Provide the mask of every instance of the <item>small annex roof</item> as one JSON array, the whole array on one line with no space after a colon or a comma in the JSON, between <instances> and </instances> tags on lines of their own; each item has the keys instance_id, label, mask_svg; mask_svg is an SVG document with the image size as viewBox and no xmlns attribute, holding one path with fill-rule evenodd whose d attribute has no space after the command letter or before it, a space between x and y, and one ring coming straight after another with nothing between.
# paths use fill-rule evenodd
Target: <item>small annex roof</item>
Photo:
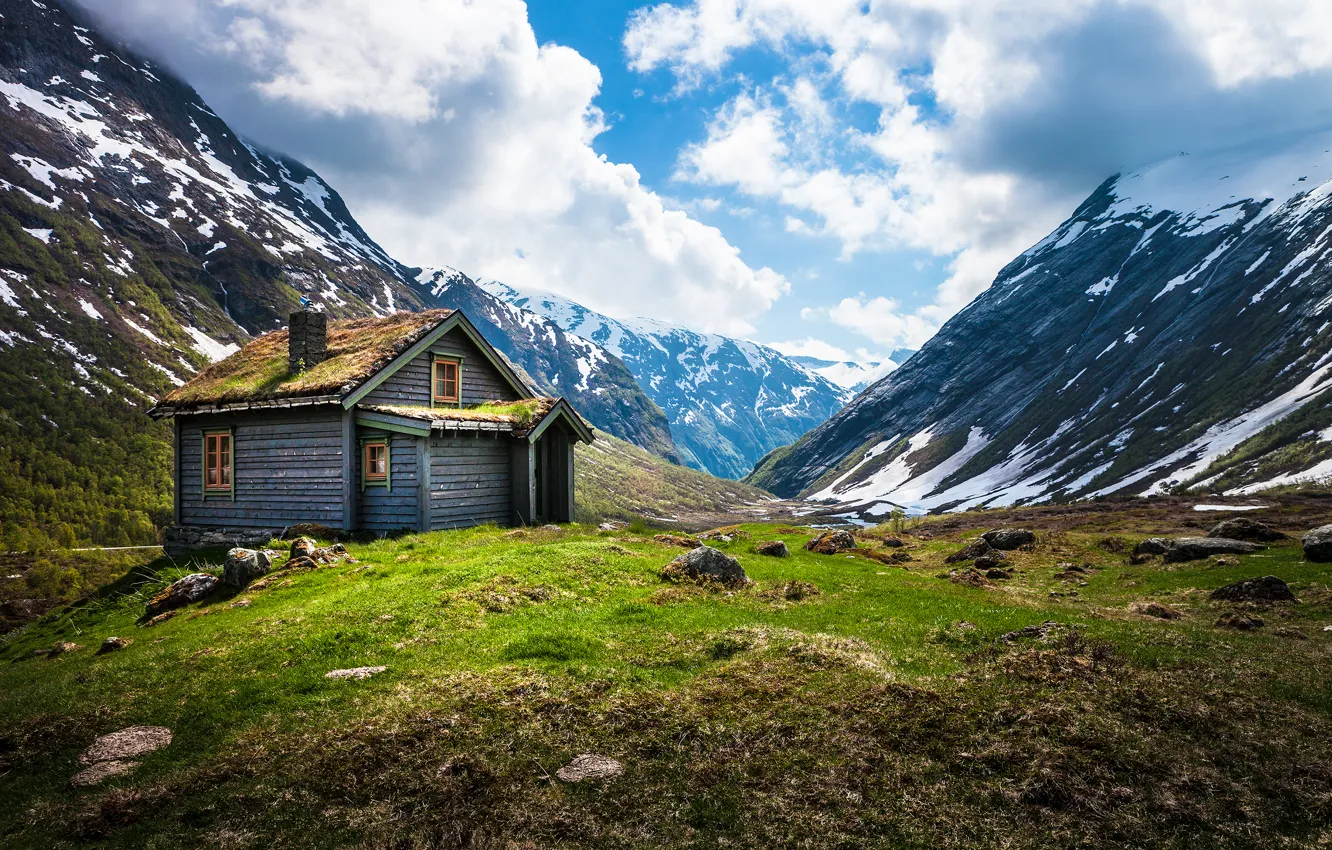
<instances>
[{"instance_id":1,"label":"small annex roof","mask_svg":"<svg viewBox=\"0 0 1332 850\"><path fill-rule=\"evenodd\" d=\"M485 430L509 432L515 437L535 440L554 421L563 417L581 440L591 443L594 438L593 432L564 398L543 397L510 402L494 402L471 408L451 408L366 404L357 405L356 410L377 417L385 417L382 422L391 423L393 417L420 423L426 428L433 430Z\"/></svg>"}]
</instances>

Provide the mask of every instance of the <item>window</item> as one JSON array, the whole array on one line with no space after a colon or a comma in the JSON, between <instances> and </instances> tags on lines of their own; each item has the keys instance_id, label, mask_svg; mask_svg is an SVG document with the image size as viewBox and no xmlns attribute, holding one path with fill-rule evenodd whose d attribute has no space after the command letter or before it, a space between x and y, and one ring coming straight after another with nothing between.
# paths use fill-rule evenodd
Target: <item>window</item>
<instances>
[{"instance_id":1,"label":"window","mask_svg":"<svg viewBox=\"0 0 1332 850\"><path fill-rule=\"evenodd\" d=\"M387 481L388 475L388 447L386 443L380 442L373 442L364 444L364 474L366 481L371 482Z\"/></svg>"},{"instance_id":2,"label":"window","mask_svg":"<svg viewBox=\"0 0 1332 850\"><path fill-rule=\"evenodd\" d=\"M459 363L451 360L438 360L434 360L433 388L433 402L457 403L459 399Z\"/></svg>"},{"instance_id":3,"label":"window","mask_svg":"<svg viewBox=\"0 0 1332 850\"><path fill-rule=\"evenodd\" d=\"M232 435L225 433L205 433L205 447L204 482L206 491L230 491L232 487Z\"/></svg>"}]
</instances>

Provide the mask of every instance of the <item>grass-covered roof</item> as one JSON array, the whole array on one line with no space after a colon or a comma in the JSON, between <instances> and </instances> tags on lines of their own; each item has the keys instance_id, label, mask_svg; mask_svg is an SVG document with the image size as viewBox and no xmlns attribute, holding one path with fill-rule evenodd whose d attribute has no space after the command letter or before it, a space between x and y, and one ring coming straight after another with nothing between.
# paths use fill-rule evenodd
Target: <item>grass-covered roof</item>
<instances>
[{"instance_id":1,"label":"grass-covered roof","mask_svg":"<svg viewBox=\"0 0 1332 850\"><path fill-rule=\"evenodd\" d=\"M160 405L178 407L339 394L353 389L384 367L453 314L453 310L433 310L415 313L402 312L383 317L330 321L328 325L327 359L303 372L291 373L288 368L288 333L285 329L263 335L232 355L206 368L193 379L162 398Z\"/></svg>"},{"instance_id":2,"label":"grass-covered roof","mask_svg":"<svg viewBox=\"0 0 1332 850\"><path fill-rule=\"evenodd\" d=\"M480 421L513 425L516 430L528 429L541 421L557 402L556 398L545 397L506 402L491 402L469 408L437 407L433 408L395 405L360 405L360 409L383 413L429 422L466 421Z\"/></svg>"}]
</instances>

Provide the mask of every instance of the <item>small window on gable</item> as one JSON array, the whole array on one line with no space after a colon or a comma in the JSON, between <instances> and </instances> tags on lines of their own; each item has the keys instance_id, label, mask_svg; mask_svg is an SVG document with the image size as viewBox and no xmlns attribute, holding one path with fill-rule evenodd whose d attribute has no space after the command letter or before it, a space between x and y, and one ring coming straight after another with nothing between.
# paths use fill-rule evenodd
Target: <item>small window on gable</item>
<instances>
[{"instance_id":1,"label":"small window on gable","mask_svg":"<svg viewBox=\"0 0 1332 850\"><path fill-rule=\"evenodd\" d=\"M383 442L369 442L364 445L364 471L365 479L372 482L387 481L388 475L388 445Z\"/></svg>"},{"instance_id":2,"label":"small window on gable","mask_svg":"<svg viewBox=\"0 0 1332 850\"><path fill-rule=\"evenodd\" d=\"M434 363L433 386L433 400L437 403L458 403L460 396L460 371L458 362L450 360L436 359Z\"/></svg>"},{"instance_id":3,"label":"small window on gable","mask_svg":"<svg viewBox=\"0 0 1332 850\"><path fill-rule=\"evenodd\" d=\"M230 491L232 487L232 437L229 432L205 433L204 483L206 491Z\"/></svg>"}]
</instances>

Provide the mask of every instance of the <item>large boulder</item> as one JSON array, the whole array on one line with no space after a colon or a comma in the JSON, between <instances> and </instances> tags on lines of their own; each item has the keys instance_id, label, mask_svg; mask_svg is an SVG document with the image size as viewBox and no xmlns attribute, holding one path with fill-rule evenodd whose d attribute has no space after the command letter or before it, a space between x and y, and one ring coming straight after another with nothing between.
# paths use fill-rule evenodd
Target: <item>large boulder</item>
<instances>
[{"instance_id":1,"label":"large boulder","mask_svg":"<svg viewBox=\"0 0 1332 850\"><path fill-rule=\"evenodd\" d=\"M1287 535L1277 531L1265 523L1247 518L1241 517L1222 521L1212 527L1207 536L1211 538L1220 538L1256 542L1271 542L1286 539Z\"/></svg>"},{"instance_id":2,"label":"large boulder","mask_svg":"<svg viewBox=\"0 0 1332 850\"><path fill-rule=\"evenodd\" d=\"M1244 580L1227 585L1212 592L1209 597L1214 600L1236 602L1260 602L1295 601L1296 599L1286 582L1275 576L1264 576Z\"/></svg>"},{"instance_id":3,"label":"large boulder","mask_svg":"<svg viewBox=\"0 0 1332 850\"><path fill-rule=\"evenodd\" d=\"M803 546L806 550L816 554L832 555L844 550L857 548L856 540L852 534L843 530L833 530L822 532Z\"/></svg>"},{"instance_id":4,"label":"large boulder","mask_svg":"<svg viewBox=\"0 0 1332 850\"><path fill-rule=\"evenodd\" d=\"M755 547L755 552L759 554L774 557L786 557L790 554L786 542L779 540L758 543Z\"/></svg>"},{"instance_id":5,"label":"large boulder","mask_svg":"<svg viewBox=\"0 0 1332 850\"><path fill-rule=\"evenodd\" d=\"M1022 546L1034 543L1036 538L1034 532L1027 529L1015 528L1001 528L988 531L981 536L992 548L1003 551L1010 551L1015 550Z\"/></svg>"},{"instance_id":6,"label":"large boulder","mask_svg":"<svg viewBox=\"0 0 1332 850\"><path fill-rule=\"evenodd\" d=\"M997 551L985 538L981 536L962 549L947 556L945 563L951 564L976 559Z\"/></svg>"},{"instance_id":7,"label":"large boulder","mask_svg":"<svg viewBox=\"0 0 1332 850\"><path fill-rule=\"evenodd\" d=\"M174 582L151 599L146 606L146 617L154 617L166 612L198 601L208 596L217 588L219 581L215 576L203 573L195 573L184 577Z\"/></svg>"},{"instance_id":8,"label":"large boulder","mask_svg":"<svg viewBox=\"0 0 1332 850\"><path fill-rule=\"evenodd\" d=\"M1160 537L1146 539L1137 544L1133 552L1134 556L1155 555L1165 555L1172 541L1168 538Z\"/></svg>"},{"instance_id":9,"label":"large boulder","mask_svg":"<svg viewBox=\"0 0 1332 850\"><path fill-rule=\"evenodd\" d=\"M1332 562L1332 525L1325 525L1314 529L1305 534L1302 539L1305 560L1315 562Z\"/></svg>"},{"instance_id":10,"label":"large boulder","mask_svg":"<svg viewBox=\"0 0 1332 850\"><path fill-rule=\"evenodd\" d=\"M227 554L221 582L228 587L243 588L251 581L268 573L271 567L271 560L266 552L238 547L230 550Z\"/></svg>"},{"instance_id":11,"label":"large boulder","mask_svg":"<svg viewBox=\"0 0 1332 850\"><path fill-rule=\"evenodd\" d=\"M681 578L690 580L715 582L730 587L746 586L750 581L740 563L735 559L716 549L706 546L700 546L675 558L663 571L667 578Z\"/></svg>"},{"instance_id":12,"label":"large boulder","mask_svg":"<svg viewBox=\"0 0 1332 850\"><path fill-rule=\"evenodd\" d=\"M1229 554L1248 554L1258 551L1263 547L1256 544L1244 541L1221 538L1199 537L1189 537L1172 540L1168 543L1163 560L1168 563L1177 563L1205 559L1216 555Z\"/></svg>"},{"instance_id":13,"label":"large boulder","mask_svg":"<svg viewBox=\"0 0 1332 850\"><path fill-rule=\"evenodd\" d=\"M292 541L289 552L290 558L307 557L312 557L318 549L316 542L312 539L308 537L299 537Z\"/></svg>"}]
</instances>

